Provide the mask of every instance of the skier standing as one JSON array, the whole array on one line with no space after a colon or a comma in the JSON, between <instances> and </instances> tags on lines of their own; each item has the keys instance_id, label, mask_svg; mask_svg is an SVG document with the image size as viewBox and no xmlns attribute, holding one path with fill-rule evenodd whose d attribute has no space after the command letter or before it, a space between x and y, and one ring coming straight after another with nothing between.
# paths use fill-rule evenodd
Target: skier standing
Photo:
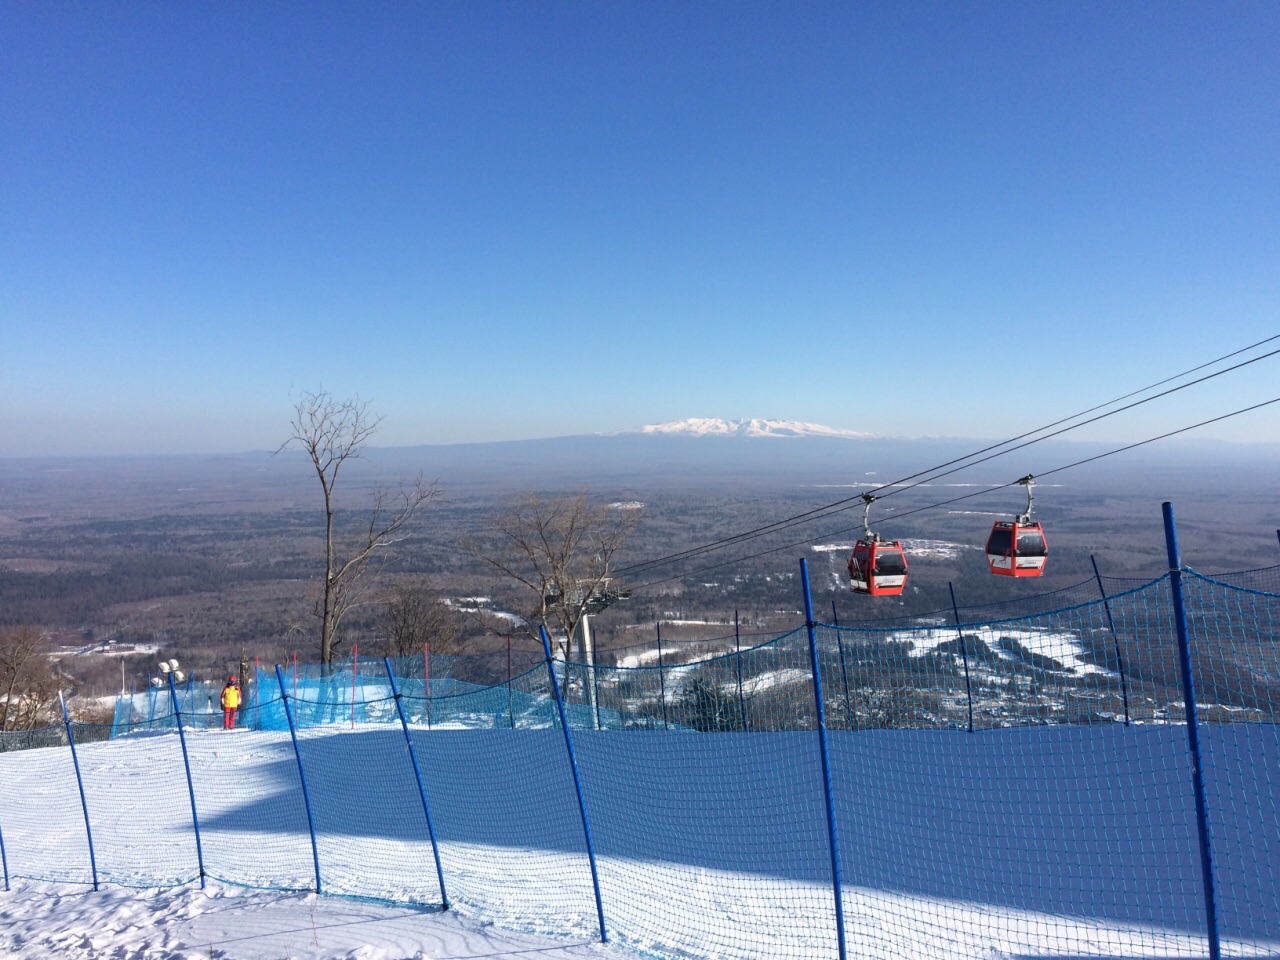
<instances>
[{"instance_id":1,"label":"skier standing","mask_svg":"<svg viewBox=\"0 0 1280 960\"><path fill-rule=\"evenodd\" d=\"M236 719L236 713L243 699L237 676L232 675L228 680L222 691L220 703L224 711L224 729L230 730L234 728Z\"/></svg>"}]
</instances>

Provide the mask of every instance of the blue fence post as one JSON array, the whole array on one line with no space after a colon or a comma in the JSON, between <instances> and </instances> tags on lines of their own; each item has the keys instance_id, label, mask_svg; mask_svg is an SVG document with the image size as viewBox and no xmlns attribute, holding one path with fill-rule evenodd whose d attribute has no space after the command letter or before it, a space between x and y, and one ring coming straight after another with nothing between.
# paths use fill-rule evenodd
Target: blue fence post
<instances>
[{"instance_id":1,"label":"blue fence post","mask_svg":"<svg viewBox=\"0 0 1280 960\"><path fill-rule=\"evenodd\" d=\"M175 715L177 728L180 740L189 792L199 871L200 885L203 890L206 886L206 873L203 860L202 845L198 821L197 808L187 747L185 741L185 734L178 702L178 697L172 671L166 673Z\"/></svg>"},{"instance_id":2,"label":"blue fence post","mask_svg":"<svg viewBox=\"0 0 1280 960\"><path fill-rule=\"evenodd\" d=\"M968 709L968 733L974 733L973 712L973 702L969 667L967 657L967 650L965 638L961 626L961 621L953 585L949 580L948 584L958 636L960 644L964 668Z\"/></svg>"},{"instance_id":3,"label":"blue fence post","mask_svg":"<svg viewBox=\"0 0 1280 960\"><path fill-rule=\"evenodd\" d=\"M735 662L739 705L740 715L744 732L750 732L749 718L746 711L743 690L741 653L738 610L735 609L734 617L735 637Z\"/></svg>"},{"instance_id":4,"label":"blue fence post","mask_svg":"<svg viewBox=\"0 0 1280 960\"><path fill-rule=\"evenodd\" d=\"M415 749L413 745L402 703L402 697L397 685L389 656L384 661L397 711L408 749L424 812L436 866L442 901L442 909L447 910L451 908L447 895L438 845L428 800Z\"/></svg>"},{"instance_id":5,"label":"blue fence post","mask_svg":"<svg viewBox=\"0 0 1280 960\"><path fill-rule=\"evenodd\" d=\"M660 621L656 624L656 629L658 660L658 667L660 686L660 702L663 721L664 725L664 729L669 729L665 690L663 654L661 632L661 624Z\"/></svg>"},{"instance_id":6,"label":"blue fence post","mask_svg":"<svg viewBox=\"0 0 1280 960\"><path fill-rule=\"evenodd\" d=\"M1130 725L1130 710L1126 676L1123 658L1119 646L1109 601L1102 582L1096 560L1091 553L1090 558L1102 599L1117 661L1121 684L1126 726Z\"/></svg>"},{"instance_id":7,"label":"blue fence post","mask_svg":"<svg viewBox=\"0 0 1280 960\"><path fill-rule=\"evenodd\" d=\"M506 637L507 643L507 700L509 719L509 725L511 729L515 729L512 693L512 652L511 647L512 641L512 637L509 632Z\"/></svg>"},{"instance_id":8,"label":"blue fence post","mask_svg":"<svg viewBox=\"0 0 1280 960\"><path fill-rule=\"evenodd\" d=\"M5 849L2 830L0 830L0 861L3 865L4 879L4 888L6 892L10 892L10 886L9 873L7 863L7 855Z\"/></svg>"},{"instance_id":9,"label":"blue fence post","mask_svg":"<svg viewBox=\"0 0 1280 960\"><path fill-rule=\"evenodd\" d=\"M843 960L847 957L842 891L842 879L838 843L837 828L821 679L821 672L818 654L809 578L806 559L801 558L800 562L804 595L805 611L818 729L829 840L838 942L839 958Z\"/></svg>"},{"instance_id":10,"label":"blue fence post","mask_svg":"<svg viewBox=\"0 0 1280 960\"><path fill-rule=\"evenodd\" d=\"M1219 960L1221 953L1212 853L1199 734L1193 670L1182 583L1182 572L1172 502L1164 502L1162 506L1177 638L1189 744L1192 760L1192 775L1199 839L1201 866L1210 960Z\"/></svg>"},{"instance_id":11,"label":"blue fence post","mask_svg":"<svg viewBox=\"0 0 1280 960\"><path fill-rule=\"evenodd\" d=\"M428 730L432 730L433 724L432 705L430 687L430 666L429 643L423 643L424 684L424 712Z\"/></svg>"},{"instance_id":12,"label":"blue fence post","mask_svg":"<svg viewBox=\"0 0 1280 960\"><path fill-rule=\"evenodd\" d=\"M847 729L854 729L846 665L836 603L833 598L832 603L833 625L836 629L836 636L846 710Z\"/></svg>"},{"instance_id":13,"label":"blue fence post","mask_svg":"<svg viewBox=\"0 0 1280 960\"><path fill-rule=\"evenodd\" d=\"M92 834L85 790L79 764L75 742L63 693L59 690L59 701L64 719L64 723L73 761L73 765L77 780L84 818L89 852L93 886L94 891L100 890Z\"/></svg>"},{"instance_id":14,"label":"blue fence post","mask_svg":"<svg viewBox=\"0 0 1280 960\"><path fill-rule=\"evenodd\" d=\"M297 761L311 841L315 874L315 893L322 893L320 867L313 815L295 724L289 702L289 695L286 690L281 666L277 664L275 668L276 675Z\"/></svg>"},{"instance_id":15,"label":"blue fence post","mask_svg":"<svg viewBox=\"0 0 1280 960\"><path fill-rule=\"evenodd\" d=\"M552 691L565 739L567 752L582 822L592 878L599 923L601 942L608 942L595 851L575 752L563 700L555 674L554 665L548 636L545 626L539 626Z\"/></svg>"}]
</instances>

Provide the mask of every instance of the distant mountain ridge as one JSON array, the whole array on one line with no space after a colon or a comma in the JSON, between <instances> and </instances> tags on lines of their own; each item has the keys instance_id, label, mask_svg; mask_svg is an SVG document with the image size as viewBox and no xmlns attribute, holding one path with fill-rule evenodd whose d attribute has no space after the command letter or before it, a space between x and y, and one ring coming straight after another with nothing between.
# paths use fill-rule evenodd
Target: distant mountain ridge
<instances>
[{"instance_id":1,"label":"distant mountain ridge","mask_svg":"<svg viewBox=\"0 0 1280 960\"><path fill-rule=\"evenodd\" d=\"M793 437L835 437L853 439L871 439L874 434L791 420L774 420L755 418L728 420L717 418L688 418L643 426L637 430L622 431L623 434L643 434L675 436Z\"/></svg>"}]
</instances>

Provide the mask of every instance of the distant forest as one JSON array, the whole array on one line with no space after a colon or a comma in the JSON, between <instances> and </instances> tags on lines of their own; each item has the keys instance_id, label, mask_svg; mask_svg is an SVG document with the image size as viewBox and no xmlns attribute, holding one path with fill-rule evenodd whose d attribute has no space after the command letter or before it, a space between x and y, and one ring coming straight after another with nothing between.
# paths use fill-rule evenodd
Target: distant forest
<instances>
[{"instance_id":1,"label":"distant forest","mask_svg":"<svg viewBox=\"0 0 1280 960\"><path fill-rule=\"evenodd\" d=\"M302 462L226 457L213 468L201 460L85 462L0 461L0 626L32 624L47 630L59 651L95 648L60 662L88 690L109 693L125 682L145 682L161 650L211 676L240 660L315 659L313 600L322 570L322 514ZM1044 578L1014 581L989 575L981 548L994 519L1020 511L1025 499L1021 488L947 507L933 506L965 490L955 487L921 486L875 504L870 525L886 537L912 541L908 591L899 599L874 599L851 594L844 569L848 547L862 530L862 506L620 579L632 595L594 617L593 630L602 660L654 642L659 622L670 645L732 635L736 615L740 637L760 637L801 623L800 557L808 562L817 615L846 621L947 612L952 585L961 606L976 607L1044 594L1092 579L1091 554L1108 577L1155 578L1166 568L1159 502L1176 501L1185 563L1208 573L1280 564L1277 504L1271 470L1218 472L1151 468L1124 475L1113 469L1036 488L1035 516L1045 523L1050 554ZM490 610L526 614L530 599L466 549L525 488L555 493L587 490L595 503L643 502L643 519L617 559L622 568L712 543L858 495L826 462L809 470L784 462L769 470L726 463L719 469L582 469L590 483L557 471L474 467L471 475L441 478L442 495L394 548L367 605L357 608L344 626L344 647L380 652L379 590L399 582L421 583L464 608L466 598L486 597ZM365 520L371 475L353 472L338 517L340 528L354 534ZM463 615L459 642L477 653L496 655L506 640ZM527 637L512 640L531 657ZM815 550L811 541L838 549Z\"/></svg>"}]
</instances>

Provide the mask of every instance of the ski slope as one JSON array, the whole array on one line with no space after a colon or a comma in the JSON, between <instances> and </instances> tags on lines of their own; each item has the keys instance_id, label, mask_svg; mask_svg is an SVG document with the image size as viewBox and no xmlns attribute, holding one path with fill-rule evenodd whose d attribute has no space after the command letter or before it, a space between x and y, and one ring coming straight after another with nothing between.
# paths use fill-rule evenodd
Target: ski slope
<instances>
[{"instance_id":1,"label":"ski slope","mask_svg":"<svg viewBox=\"0 0 1280 960\"><path fill-rule=\"evenodd\" d=\"M101 890L93 893L84 817L67 747L0 753L0 818L14 890L0 898L0 946L7 956L96 958L435 957L514 957L833 958L839 955L816 733L575 732L611 945L600 944L590 872L559 730L415 730L453 911L444 914L424 813L397 729L359 727L303 731L302 750L318 837L313 853L293 748L287 732L187 732L209 891L200 891L190 801L176 733L140 735L79 747ZM1207 957L1193 807L1185 782L1185 731L1180 725L1115 725L959 731L892 730L831 733L848 955L869 958ZM1231 773L1240 756L1276 776L1280 763L1268 725L1236 724L1205 728L1215 832L1225 956L1280 957L1280 906L1252 870L1280 871L1279 810L1274 789L1263 795ZM324 893L367 899L314 896L316 859Z\"/></svg>"}]
</instances>

